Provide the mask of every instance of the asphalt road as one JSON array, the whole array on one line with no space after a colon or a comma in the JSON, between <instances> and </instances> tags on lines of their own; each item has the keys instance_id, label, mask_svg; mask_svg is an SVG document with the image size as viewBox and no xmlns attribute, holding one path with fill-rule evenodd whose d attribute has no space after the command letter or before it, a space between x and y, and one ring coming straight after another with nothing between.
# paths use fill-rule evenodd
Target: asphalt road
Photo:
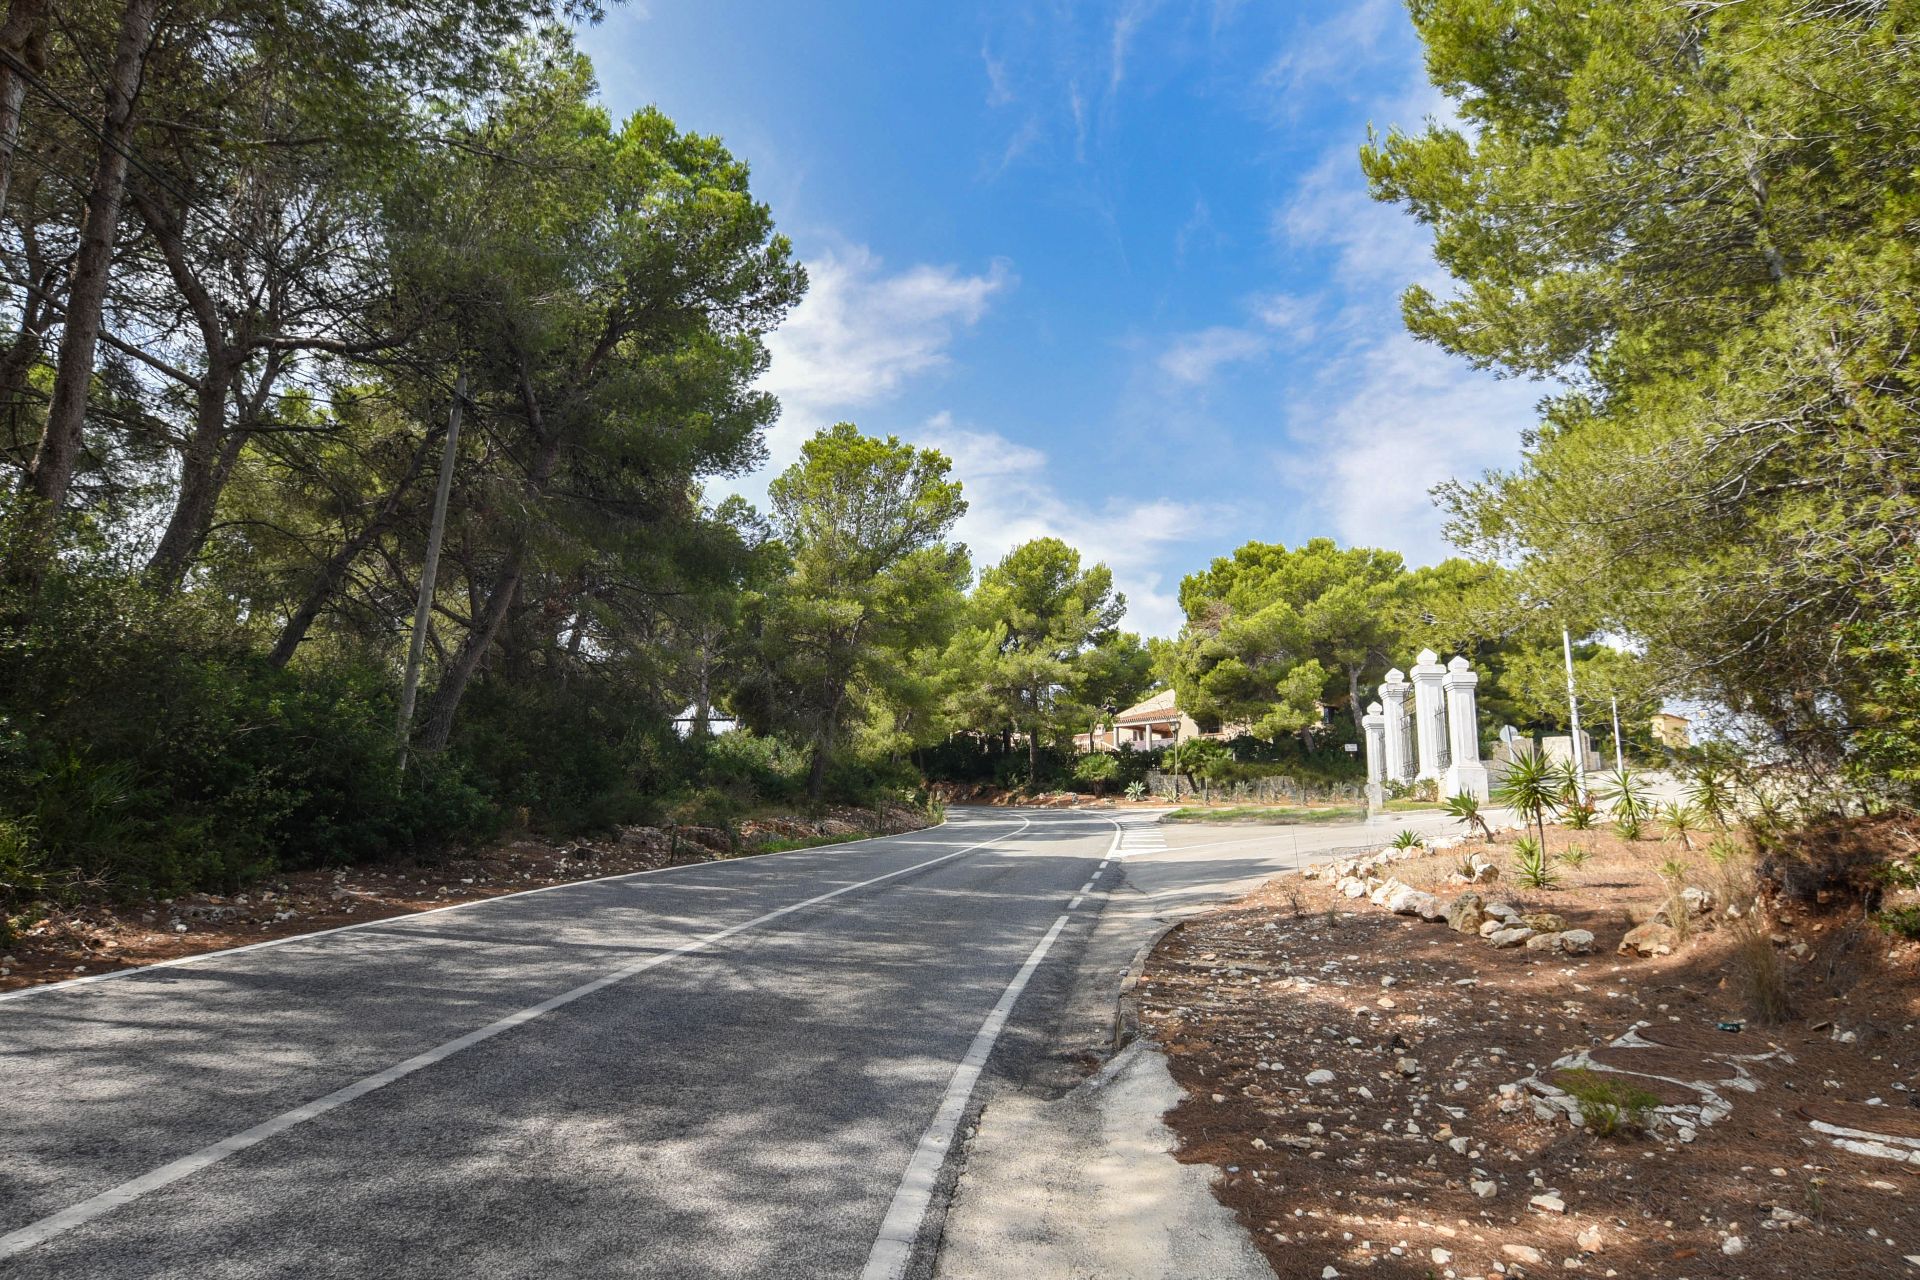
<instances>
[{"instance_id":1,"label":"asphalt road","mask_svg":"<svg viewBox=\"0 0 1920 1280\"><path fill-rule=\"evenodd\" d=\"M33 991L0 1006L0 1277L26 1277L855 1277L899 1269L946 1152L941 1125L951 1126L987 1047L1001 1076L1045 1049L1099 910L1125 864L1101 865L1116 841L1116 821L1097 814L966 810L935 831L567 886L91 982ZM996 1043L995 1009L1012 1017Z\"/></svg>"}]
</instances>

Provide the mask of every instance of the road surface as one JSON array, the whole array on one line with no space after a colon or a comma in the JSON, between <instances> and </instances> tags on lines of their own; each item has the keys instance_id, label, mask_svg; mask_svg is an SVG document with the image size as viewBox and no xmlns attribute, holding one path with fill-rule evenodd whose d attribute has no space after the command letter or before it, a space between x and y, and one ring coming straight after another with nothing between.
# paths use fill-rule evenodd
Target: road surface
<instances>
[{"instance_id":1,"label":"road surface","mask_svg":"<svg viewBox=\"0 0 1920 1280\"><path fill-rule=\"evenodd\" d=\"M377 1276L868 1277L927 1274L953 1169L950 1140L979 1104L982 1069L1004 1082L1043 1071L1077 998L1107 1016L1138 918L1104 947L1089 945L1109 898L1182 901L1285 868L1289 845L1242 829L1177 829L1171 851L1150 815L957 809L946 826L905 836L562 886L96 980L32 990L0 1002L0 1274L10 1278ZM1301 829L1314 847L1380 835Z\"/></svg>"}]
</instances>

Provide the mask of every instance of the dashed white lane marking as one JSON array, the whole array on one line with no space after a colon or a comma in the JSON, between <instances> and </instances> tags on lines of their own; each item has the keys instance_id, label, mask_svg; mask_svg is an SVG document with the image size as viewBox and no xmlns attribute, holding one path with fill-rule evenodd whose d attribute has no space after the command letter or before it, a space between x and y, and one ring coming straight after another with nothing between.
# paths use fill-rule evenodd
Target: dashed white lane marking
<instances>
[{"instance_id":1,"label":"dashed white lane marking","mask_svg":"<svg viewBox=\"0 0 1920 1280\"><path fill-rule=\"evenodd\" d=\"M1036 945L981 1026L956 1069L901 1178L861 1275L861 1280L901 1280L911 1260L913 1246L930 1205L935 1186L982 1070L1018 999L1068 921L1077 897ZM1116 823L1114 849L1119 845L1123 829Z\"/></svg>"},{"instance_id":2,"label":"dashed white lane marking","mask_svg":"<svg viewBox=\"0 0 1920 1280\"><path fill-rule=\"evenodd\" d=\"M1075 896L1068 904L1067 909L1070 912L1078 908L1084 898L1084 893Z\"/></svg>"},{"instance_id":3,"label":"dashed white lane marking","mask_svg":"<svg viewBox=\"0 0 1920 1280\"><path fill-rule=\"evenodd\" d=\"M855 891L923 869L1021 833L1032 823L1023 818L1021 827L948 854L838 888L689 941L667 951L636 962L509 1015L222 1140L0 1237L0 1259L11 1257L266 1140L500 1034L627 979L780 918ZM1058 922L1047 944L1058 931Z\"/></svg>"}]
</instances>

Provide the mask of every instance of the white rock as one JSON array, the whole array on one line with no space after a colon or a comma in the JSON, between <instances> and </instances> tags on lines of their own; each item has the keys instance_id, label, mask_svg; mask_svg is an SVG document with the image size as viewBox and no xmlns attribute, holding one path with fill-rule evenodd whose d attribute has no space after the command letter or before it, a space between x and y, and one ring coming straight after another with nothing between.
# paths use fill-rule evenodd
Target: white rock
<instances>
[{"instance_id":1,"label":"white rock","mask_svg":"<svg viewBox=\"0 0 1920 1280\"><path fill-rule=\"evenodd\" d=\"M1309 1073L1303 1080L1308 1086L1317 1086L1331 1083L1335 1078L1335 1074L1329 1070L1319 1069Z\"/></svg>"},{"instance_id":2,"label":"white rock","mask_svg":"<svg viewBox=\"0 0 1920 1280\"><path fill-rule=\"evenodd\" d=\"M1742 1238L1737 1236L1728 1237L1722 1244L1721 1250L1724 1255L1731 1256L1739 1255L1745 1251L1745 1244Z\"/></svg>"},{"instance_id":3,"label":"white rock","mask_svg":"<svg viewBox=\"0 0 1920 1280\"><path fill-rule=\"evenodd\" d=\"M1430 1253L1431 1260L1437 1265L1446 1265L1451 1262L1452 1256L1449 1250L1435 1246Z\"/></svg>"},{"instance_id":4,"label":"white rock","mask_svg":"<svg viewBox=\"0 0 1920 1280\"><path fill-rule=\"evenodd\" d=\"M1323 1270L1321 1274L1322 1280L1336 1280L1341 1274L1334 1266L1328 1265Z\"/></svg>"},{"instance_id":5,"label":"white rock","mask_svg":"<svg viewBox=\"0 0 1920 1280\"><path fill-rule=\"evenodd\" d=\"M1469 1183L1470 1189L1477 1198L1490 1198L1498 1192L1497 1184L1488 1180L1474 1180Z\"/></svg>"},{"instance_id":6,"label":"white rock","mask_svg":"<svg viewBox=\"0 0 1920 1280\"><path fill-rule=\"evenodd\" d=\"M1510 1244L1501 1245L1501 1252L1508 1258L1526 1265L1541 1265L1544 1260L1539 1250L1530 1246Z\"/></svg>"},{"instance_id":7,"label":"white rock","mask_svg":"<svg viewBox=\"0 0 1920 1280\"><path fill-rule=\"evenodd\" d=\"M1576 1243L1582 1251L1591 1253L1601 1251L1603 1247L1603 1237L1597 1226L1588 1226L1581 1231L1576 1238Z\"/></svg>"},{"instance_id":8,"label":"white rock","mask_svg":"<svg viewBox=\"0 0 1920 1280\"><path fill-rule=\"evenodd\" d=\"M1539 1194L1530 1198L1529 1204L1534 1208L1553 1213L1566 1213L1566 1204L1560 1197L1550 1194Z\"/></svg>"}]
</instances>

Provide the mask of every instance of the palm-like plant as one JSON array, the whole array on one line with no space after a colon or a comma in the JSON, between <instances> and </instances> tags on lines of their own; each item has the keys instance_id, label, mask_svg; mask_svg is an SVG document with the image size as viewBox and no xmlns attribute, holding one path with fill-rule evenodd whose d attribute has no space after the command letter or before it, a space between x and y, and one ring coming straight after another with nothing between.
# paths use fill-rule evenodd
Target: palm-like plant
<instances>
[{"instance_id":1,"label":"palm-like plant","mask_svg":"<svg viewBox=\"0 0 1920 1280\"><path fill-rule=\"evenodd\" d=\"M1513 847L1512 856L1518 881L1526 887L1540 889L1553 888L1558 882L1558 877L1552 868L1553 860L1545 851L1543 843L1530 835L1516 841Z\"/></svg>"},{"instance_id":2,"label":"palm-like plant","mask_svg":"<svg viewBox=\"0 0 1920 1280\"><path fill-rule=\"evenodd\" d=\"M1609 811L1621 835L1629 840L1638 839L1642 828L1650 813L1650 804L1645 786L1640 774L1629 768L1621 768L1603 776L1596 790L1598 797L1609 805Z\"/></svg>"},{"instance_id":3,"label":"palm-like plant","mask_svg":"<svg viewBox=\"0 0 1920 1280\"><path fill-rule=\"evenodd\" d=\"M1481 813L1479 799L1470 793L1464 793L1447 798L1443 807L1448 815L1465 825L1469 831L1476 833L1484 839L1491 840L1493 834L1485 816Z\"/></svg>"},{"instance_id":4,"label":"palm-like plant","mask_svg":"<svg viewBox=\"0 0 1920 1280\"><path fill-rule=\"evenodd\" d=\"M1424 838L1410 829L1402 829L1390 840L1390 847L1399 850L1404 850L1422 846L1424 842Z\"/></svg>"},{"instance_id":5,"label":"palm-like plant","mask_svg":"<svg viewBox=\"0 0 1920 1280\"><path fill-rule=\"evenodd\" d=\"M1730 817L1737 812L1732 774L1724 766L1712 763L1701 766L1690 779L1689 800L1691 806L1699 816L1722 832L1730 825Z\"/></svg>"},{"instance_id":6,"label":"palm-like plant","mask_svg":"<svg viewBox=\"0 0 1920 1280\"><path fill-rule=\"evenodd\" d=\"M1691 851L1693 847L1692 837L1702 824L1701 814L1689 803L1675 801L1660 807L1654 815L1664 828L1663 842L1678 843L1685 849Z\"/></svg>"},{"instance_id":7,"label":"palm-like plant","mask_svg":"<svg viewBox=\"0 0 1920 1280\"><path fill-rule=\"evenodd\" d=\"M1543 848L1545 843L1544 827L1548 816L1559 812L1564 773L1541 753L1526 750L1515 755L1495 796L1504 804L1518 812L1536 832Z\"/></svg>"}]
</instances>

